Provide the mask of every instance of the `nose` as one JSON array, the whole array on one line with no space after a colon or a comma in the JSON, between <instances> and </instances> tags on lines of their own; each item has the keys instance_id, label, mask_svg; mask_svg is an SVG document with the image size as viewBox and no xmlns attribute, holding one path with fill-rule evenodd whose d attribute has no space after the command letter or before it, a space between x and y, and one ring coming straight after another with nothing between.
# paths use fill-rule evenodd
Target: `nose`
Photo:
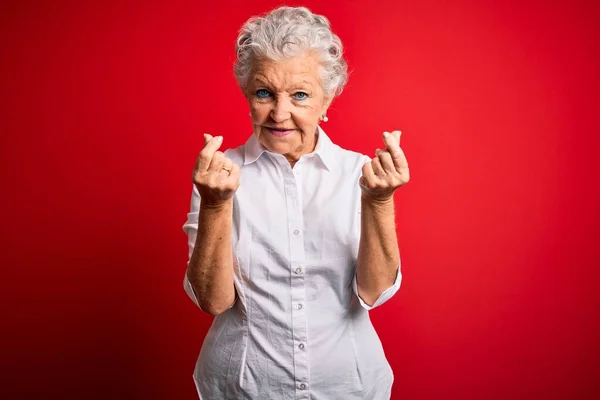
<instances>
[{"instance_id":1,"label":"nose","mask_svg":"<svg viewBox=\"0 0 600 400\"><path fill-rule=\"evenodd\" d=\"M283 122L291 117L291 103L289 99L283 98L278 98L275 103L270 113L271 118L276 122Z\"/></svg>"}]
</instances>

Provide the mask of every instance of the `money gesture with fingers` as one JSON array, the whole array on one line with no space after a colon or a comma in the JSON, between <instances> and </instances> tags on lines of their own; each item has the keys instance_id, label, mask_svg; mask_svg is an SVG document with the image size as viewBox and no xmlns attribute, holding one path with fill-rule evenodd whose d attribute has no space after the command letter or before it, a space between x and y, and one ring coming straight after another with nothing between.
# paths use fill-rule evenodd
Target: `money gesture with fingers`
<instances>
[{"instance_id":1,"label":"money gesture with fingers","mask_svg":"<svg viewBox=\"0 0 600 400\"><path fill-rule=\"evenodd\" d=\"M192 180L199 191L202 203L207 206L216 207L222 205L232 198L240 183L240 168L230 159L225 156L219 149L223 141L223 136L218 136L214 137L209 134L204 134L204 138L205 144L198 157L196 163L192 176Z\"/></svg>"},{"instance_id":2,"label":"money gesture with fingers","mask_svg":"<svg viewBox=\"0 0 600 400\"><path fill-rule=\"evenodd\" d=\"M410 175L407 160L403 151L400 146L400 141L401 131L394 131L390 133L384 131L383 140L386 146L385 150L377 149L375 157L364 165L362 171L362 175L359 182L363 195L369 199L377 201L386 201L391 199L395 190L406 183L410 180Z\"/></svg>"}]
</instances>

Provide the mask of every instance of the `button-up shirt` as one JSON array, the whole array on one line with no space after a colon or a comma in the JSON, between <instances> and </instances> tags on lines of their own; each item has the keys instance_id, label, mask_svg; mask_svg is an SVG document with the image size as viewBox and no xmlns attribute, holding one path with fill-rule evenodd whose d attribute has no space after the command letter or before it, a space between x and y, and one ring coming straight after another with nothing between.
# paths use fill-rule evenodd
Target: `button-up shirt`
<instances>
[{"instance_id":1,"label":"button-up shirt","mask_svg":"<svg viewBox=\"0 0 600 400\"><path fill-rule=\"evenodd\" d=\"M356 281L356 269L361 226L361 194L358 182L367 156L343 149L333 143L320 127L314 152L302 156L292 168L285 156L267 151L253 135L243 146L225 151L225 155L241 167L240 185L233 198L232 237L236 299L231 308L215 317L203 343L193 374L200 399L310 400L381 400L390 398L393 374L367 311L386 302L400 288L401 274L399 265L395 281L371 306L359 298ZM190 258L196 239L200 201L198 190L193 187L191 208L183 228L188 236ZM198 305L192 286L184 275L184 288L191 299Z\"/></svg>"}]
</instances>

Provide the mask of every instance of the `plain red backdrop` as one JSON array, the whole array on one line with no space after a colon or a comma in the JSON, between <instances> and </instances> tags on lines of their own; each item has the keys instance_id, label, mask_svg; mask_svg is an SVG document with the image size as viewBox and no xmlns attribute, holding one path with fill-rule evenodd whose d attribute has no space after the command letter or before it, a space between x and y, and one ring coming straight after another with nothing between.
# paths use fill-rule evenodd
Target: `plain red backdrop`
<instances>
[{"instance_id":1,"label":"plain red backdrop","mask_svg":"<svg viewBox=\"0 0 600 400\"><path fill-rule=\"evenodd\" d=\"M340 146L372 155L384 130L401 129L413 180L397 192L397 218L404 277L402 289L390 302L370 313L396 376L392 399L591 399L600 396L599 228L600 72L600 3L592 1L459 1L307 1L302 3L327 16L344 43L352 74L345 92L334 103L324 128ZM0 395L3 399L196 399L191 372L211 318L197 310L183 292L182 283L187 257L186 237L181 229L189 206L192 168L205 131L225 136L224 147L240 146L250 134L248 108L233 79L234 39L246 18L273 9L279 2L12 1L0 5L2 103L0 109L2 264L2 363Z\"/></svg>"}]
</instances>

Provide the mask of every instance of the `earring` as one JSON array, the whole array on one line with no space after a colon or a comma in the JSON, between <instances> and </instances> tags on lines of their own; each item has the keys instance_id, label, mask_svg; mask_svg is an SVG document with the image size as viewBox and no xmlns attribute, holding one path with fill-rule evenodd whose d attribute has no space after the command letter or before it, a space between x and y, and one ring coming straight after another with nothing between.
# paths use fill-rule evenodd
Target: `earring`
<instances>
[{"instance_id":1,"label":"earring","mask_svg":"<svg viewBox=\"0 0 600 400\"><path fill-rule=\"evenodd\" d=\"M321 121L325 122L329 121L329 118L327 118L327 114L323 114L321 117Z\"/></svg>"},{"instance_id":2,"label":"earring","mask_svg":"<svg viewBox=\"0 0 600 400\"><path fill-rule=\"evenodd\" d=\"M250 111L249 115L252 116L252 113Z\"/></svg>"}]
</instances>

